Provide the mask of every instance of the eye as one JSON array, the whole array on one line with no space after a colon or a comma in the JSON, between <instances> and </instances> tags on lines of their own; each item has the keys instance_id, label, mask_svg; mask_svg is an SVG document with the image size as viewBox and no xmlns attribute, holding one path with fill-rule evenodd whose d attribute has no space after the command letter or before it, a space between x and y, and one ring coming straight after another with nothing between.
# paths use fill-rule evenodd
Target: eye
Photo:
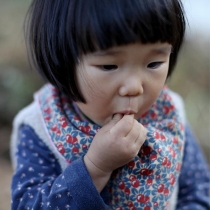
<instances>
[{"instance_id":1,"label":"eye","mask_svg":"<svg viewBox=\"0 0 210 210\"><path fill-rule=\"evenodd\" d=\"M147 68L155 69L159 67L164 63L162 62L151 62L153 63L148 64Z\"/></svg>"},{"instance_id":2,"label":"eye","mask_svg":"<svg viewBox=\"0 0 210 210\"><path fill-rule=\"evenodd\" d=\"M116 65L101 65L100 68L105 71L108 71L115 70L119 67Z\"/></svg>"}]
</instances>

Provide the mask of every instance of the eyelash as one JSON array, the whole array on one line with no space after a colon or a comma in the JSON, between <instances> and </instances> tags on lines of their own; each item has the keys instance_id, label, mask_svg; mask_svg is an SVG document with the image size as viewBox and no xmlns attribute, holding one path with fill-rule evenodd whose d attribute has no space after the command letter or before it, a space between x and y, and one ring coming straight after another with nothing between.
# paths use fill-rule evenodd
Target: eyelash
<instances>
[{"instance_id":1,"label":"eyelash","mask_svg":"<svg viewBox=\"0 0 210 210\"><path fill-rule=\"evenodd\" d=\"M99 66L102 70L106 71L110 71L118 69L118 66L116 65L103 65Z\"/></svg>"},{"instance_id":2,"label":"eyelash","mask_svg":"<svg viewBox=\"0 0 210 210\"><path fill-rule=\"evenodd\" d=\"M105 71L110 71L118 69L118 66L116 65L102 65L98 67ZM153 62L149 64L148 64L147 68L154 69L155 69L159 67L164 63L162 62Z\"/></svg>"},{"instance_id":3,"label":"eyelash","mask_svg":"<svg viewBox=\"0 0 210 210\"><path fill-rule=\"evenodd\" d=\"M153 62L149 64L148 63L147 68L155 69L159 67L164 63L162 62Z\"/></svg>"}]
</instances>

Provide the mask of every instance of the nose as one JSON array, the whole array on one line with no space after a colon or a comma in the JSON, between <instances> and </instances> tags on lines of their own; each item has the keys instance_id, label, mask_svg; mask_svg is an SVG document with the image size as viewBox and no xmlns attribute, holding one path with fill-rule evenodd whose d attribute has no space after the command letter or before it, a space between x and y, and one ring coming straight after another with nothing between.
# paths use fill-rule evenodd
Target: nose
<instances>
[{"instance_id":1,"label":"nose","mask_svg":"<svg viewBox=\"0 0 210 210\"><path fill-rule=\"evenodd\" d=\"M119 89L119 94L122 96L135 96L142 95L144 91L143 88L142 82L140 78L136 76L132 76L130 77L126 77L124 81Z\"/></svg>"}]
</instances>

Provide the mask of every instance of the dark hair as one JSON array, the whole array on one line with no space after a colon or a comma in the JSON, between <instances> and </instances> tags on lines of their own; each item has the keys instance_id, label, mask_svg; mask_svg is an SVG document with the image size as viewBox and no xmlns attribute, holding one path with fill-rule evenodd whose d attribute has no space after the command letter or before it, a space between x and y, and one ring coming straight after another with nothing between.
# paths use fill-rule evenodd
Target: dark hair
<instances>
[{"instance_id":1,"label":"dark hair","mask_svg":"<svg viewBox=\"0 0 210 210\"><path fill-rule=\"evenodd\" d=\"M71 97L74 100L85 102L84 98L79 91L75 75L75 68L81 55L89 52L93 52L99 49L102 50L118 45L122 45L139 41L143 43L154 43L158 41L172 43L173 51L170 58L168 77L171 74L175 65L180 47L182 43L185 31L185 19L182 4L180 0L50 0L33 0L28 13L28 21L29 27L26 27L26 33L29 42L28 47L33 63L44 79L57 87L64 93Z\"/></svg>"}]
</instances>

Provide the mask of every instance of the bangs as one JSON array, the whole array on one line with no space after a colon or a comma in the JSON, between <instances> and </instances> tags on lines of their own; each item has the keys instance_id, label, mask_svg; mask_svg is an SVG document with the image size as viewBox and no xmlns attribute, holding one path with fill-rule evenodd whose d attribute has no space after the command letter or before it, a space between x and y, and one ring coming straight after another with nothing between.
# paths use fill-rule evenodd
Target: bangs
<instances>
[{"instance_id":1,"label":"bangs","mask_svg":"<svg viewBox=\"0 0 210 210\"><path fill-rule=\"evenodd\" d=\"M74 31L74 37L76 49L79 54L91 52L98 50L105 50L111 47L141 41L142 43L167 42L175 46L184 33L184 16L182 13L182 9L179 1L163 0L129 0L131 1L123 0L92 0L86 1L78 0L75 2L74 19L74 25L70 24L67 37L71 37L72 35L72 31Z\"/></svg>"},{"instance_id":2,"label":"bangs","mask_svg":"<svg viewBox=\"0 0 210 210\"><path fill-rule=\"evenodd\" d=\"M43 77L45 81L49 82L59 88L60 91L67 94L72 100L86 102L79 89L76 78L76 67L79 62L80 57L84 54L100 50L105 50L112 47L134 43L139 41L144 43L167 42L173 46L173 52L170 57L168 76L170 76L175 66L179 50L183 40L185 29L185 18L183 12L184 11L180 0L54 0L50 1L44 0L33 0L26 16L25 29L25 36L28 50L29 60Z\"/></svg>"}]
</instances>

